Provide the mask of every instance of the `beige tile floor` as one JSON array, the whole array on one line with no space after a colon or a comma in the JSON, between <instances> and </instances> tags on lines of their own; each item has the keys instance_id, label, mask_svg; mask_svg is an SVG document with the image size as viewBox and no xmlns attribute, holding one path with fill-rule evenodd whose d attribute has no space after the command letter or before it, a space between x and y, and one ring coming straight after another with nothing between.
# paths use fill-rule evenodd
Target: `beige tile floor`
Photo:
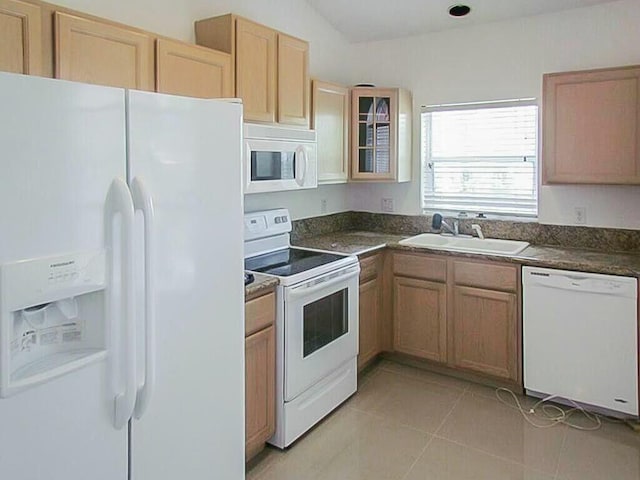
<instances>
[{"instance_id":1,"label":"beige tile floor","mask_svg":"<svg viewBox=\"0 0 640 480\"><path fill-rule=\"evenodd\" d=\"M521 480L640 480L640 436L623 424L605 423L600 430L593 432L580 431L563 426L541 429L530 426L517 411L498 402L493 389L389 362L383 361L361 380L358 393L285 452L269 447L252 463L247 473L247 480Z\"/></svg>"}]
</instances>

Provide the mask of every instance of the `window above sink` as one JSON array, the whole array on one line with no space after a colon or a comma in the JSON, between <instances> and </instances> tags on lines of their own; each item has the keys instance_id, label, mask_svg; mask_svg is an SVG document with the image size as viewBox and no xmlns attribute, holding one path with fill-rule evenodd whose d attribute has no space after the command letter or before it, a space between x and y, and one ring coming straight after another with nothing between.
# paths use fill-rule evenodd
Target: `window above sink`
<instances>
[{"instance_id":1,"label":"window above sink","mask_svg":"<svg viewBox=\"0 0 640 480\"><path fill-rule=\"evenodd\" d=\"M538 109L535 99L433 106L425 108L421 116L422 148L421 152L422 168L422 208L429 211L470 212L532 217L537 217L537 145Z\"/></svg>"}]
</instances>

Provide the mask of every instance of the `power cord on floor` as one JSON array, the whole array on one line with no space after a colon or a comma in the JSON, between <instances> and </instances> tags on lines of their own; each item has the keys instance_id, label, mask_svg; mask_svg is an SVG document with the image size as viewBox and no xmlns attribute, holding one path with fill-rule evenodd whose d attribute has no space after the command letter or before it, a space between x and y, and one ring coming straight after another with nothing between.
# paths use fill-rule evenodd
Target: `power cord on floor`
<instances>
[{"instance_id":1,"label":"power cord on floor","mask_svg":"<svg viewBox=\"0 0 640 480\"><path fill-rule=\"evenodd\" d=\"M601 419L609 420L608 418L588 411L573 401L568 399L562 399L569 401L574 407L567 410L553 404L545 404L554 398L560 398L555 395L548 396L534 404L531 408L527 409L523 407L520 400L516 394L507 388L497 388L495 392L498 400L509 407L520 411L526 421L533 426L537 428L549 428L561 424L578 430L591 431L600 429L602 425ZM581 414L593 425L589 426L579 425L570 421L570 418L577 413ZM514 404L505 400L501 394L502 392L506 392L513 398Z\"/></svg>"}]
</instances>

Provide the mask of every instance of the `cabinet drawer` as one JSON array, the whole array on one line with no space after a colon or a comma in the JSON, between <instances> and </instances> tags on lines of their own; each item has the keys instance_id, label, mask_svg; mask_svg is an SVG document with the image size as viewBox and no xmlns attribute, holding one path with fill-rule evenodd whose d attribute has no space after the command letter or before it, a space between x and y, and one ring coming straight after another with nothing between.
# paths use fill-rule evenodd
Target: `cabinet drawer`
<instances>
[{"instance_id":1,"label":"cabinet drawer","mask_svg":"<svg viewBox=\"0 0 640 480\"><path fill-rule=\"evenodd\" d=\"M395 275L399 275L443 282L446 281L446 259L433 256L416 254L403 254L395 253L393 261L393 271Z\"/></svg>"},{"instance_id":2,"label":"cabinet drawer","mask_svg":"<svg viewBox=\"0 0 640 480\"><path fill-rule=\"evenodd\" d=\"M378 273L380 254L375 254L359 259L360 267L360 282L363 282L369 279L376 277Z\"/></svg>"},{"instance_id":3,"label":"cabinet drawer","mask_svg":"<svg viewBox=\"0 0 640 480\"><path fill-rule=\"evenodd\" d=\"M256 298L245 303L245 336L249 335L273 324L275 320L275 293L269 293L269 294Z\"/></svg>"},{"instance_id":4,"label":"cabinet drawer","mask_svg":"<svg viewBox=\"0 0 640 480\"><path fill-rule=\"evenodd\" d=\"M518 267L511 265L490 263L462 261L453 261L453 276L455 284L485 288L489 289L515 292L517 290L518 274Z\"/></svg>"}]
</instances>

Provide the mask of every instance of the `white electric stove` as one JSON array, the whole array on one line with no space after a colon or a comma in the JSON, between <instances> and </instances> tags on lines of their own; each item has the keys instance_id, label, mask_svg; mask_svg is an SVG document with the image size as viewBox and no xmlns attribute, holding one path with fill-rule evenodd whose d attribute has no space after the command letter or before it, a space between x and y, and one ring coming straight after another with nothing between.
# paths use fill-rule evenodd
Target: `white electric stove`
<instances>
[{"instance_id":1,"label":"white electric stove","mask_svg":"<svg viewBox=\"0 0 640 480\"><path fill-rule=\"evenodd\" d=\"M357 385L358 321L358 278L360 267L356 256L290 246L291 219L287 209L245 213L245 270L277 277L280 283L277 289L276 344L276 433L268 442L278 447L285 448L354 393Z\"/></svg>"}]
</instances>

